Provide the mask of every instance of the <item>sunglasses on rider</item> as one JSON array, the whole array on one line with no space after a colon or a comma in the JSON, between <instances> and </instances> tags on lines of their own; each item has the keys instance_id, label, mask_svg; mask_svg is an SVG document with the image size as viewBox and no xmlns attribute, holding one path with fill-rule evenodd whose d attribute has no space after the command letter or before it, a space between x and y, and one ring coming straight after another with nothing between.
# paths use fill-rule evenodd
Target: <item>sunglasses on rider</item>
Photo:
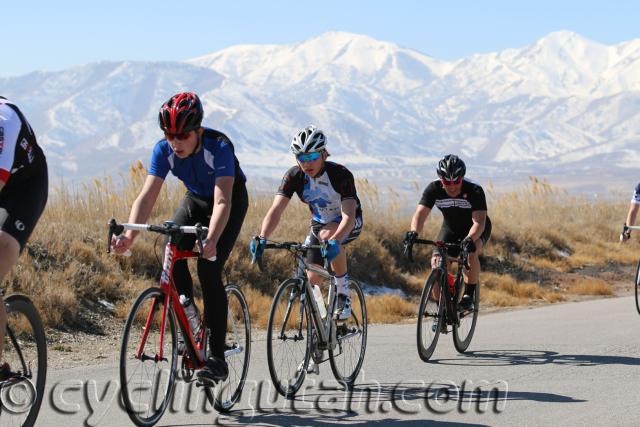
<instances>
[{"instance_id":1,"label":"sunglasses on rider","mask_svg":"<svg viewBox=\"0 0 640 427\"><path fill-rule=\"evenodd\" d=\"M460 184L462 182L462 178L461 177L453 180L450 180L442 178L440 179L443 184L443 185L447 186L456 185Z\"/></svg>"},{"instance_id":2,"label":"sunglasses on rider","mask_svg":"<svg viewBox=\"0 0 640 427\"><path fill-rule=\"evenodd\" d=\"M174 133L176 134L164 132L166 133L164 133L166 139L169 141L176 139L179 141L183 141L187 139L189 136L190 132Z\"/></svg>"},{"instance_id":3,"label":"sunglasses on rider","mask_svg":"<svg viewBox=\"0 0 640 427\"><path fill-rule=\"evenodd\" d=\"M296 156L297 160L302 163L315 161L321 157L321 153L319 152L311 152L313 153L308 153L300 154Z\"/></svg>"}]
</instances>

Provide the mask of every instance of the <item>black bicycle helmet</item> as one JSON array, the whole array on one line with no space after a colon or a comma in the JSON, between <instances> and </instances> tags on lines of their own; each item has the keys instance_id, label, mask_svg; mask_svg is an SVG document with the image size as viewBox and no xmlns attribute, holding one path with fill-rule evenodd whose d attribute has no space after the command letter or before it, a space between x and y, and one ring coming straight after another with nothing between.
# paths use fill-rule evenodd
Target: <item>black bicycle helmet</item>
<instances>
[{"instance_id":1,"label":"black bicycle helmet","mask_svg":"<svg viewBox=\"0 0 640 427\"><path fill-rule=\"evenodd\" d=\"M449 154L439 161L437 169L437 174L441 179L454 180L464 177L466 173L466 167L464 162L457 156L452 154Z\"/></svg>"}]
</instances>

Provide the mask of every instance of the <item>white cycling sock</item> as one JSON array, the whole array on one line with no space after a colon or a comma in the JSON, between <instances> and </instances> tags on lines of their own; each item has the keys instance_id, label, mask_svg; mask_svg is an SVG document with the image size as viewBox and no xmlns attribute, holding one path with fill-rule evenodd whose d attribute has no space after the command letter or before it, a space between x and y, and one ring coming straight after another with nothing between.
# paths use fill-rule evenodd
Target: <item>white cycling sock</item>
<instances>
[{"instance_id":1,"label":"white cycling sock","mask_svg":"<svg viewBox=\"0 0 640 427\"><path fill-rule=\"evenodd\" d=\"M336 276L335 279L337 294L348 295L349 295L350 291L348 281L348 274L344 274L343 276Z\"/></svg>"}]
</instances>

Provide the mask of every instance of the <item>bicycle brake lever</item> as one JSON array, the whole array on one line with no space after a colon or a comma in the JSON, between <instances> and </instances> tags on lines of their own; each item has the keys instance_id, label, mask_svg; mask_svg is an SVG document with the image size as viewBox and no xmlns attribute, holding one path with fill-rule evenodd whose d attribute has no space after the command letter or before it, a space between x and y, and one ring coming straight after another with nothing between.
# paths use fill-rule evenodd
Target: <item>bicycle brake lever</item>
<instances>
[{"instance_id":1,"label":"bicycle brake lever","mask_svg":"<svg viewBox=\"0 0 640 427\"><path fill-rule=\"evenodd\" d=\"M115 219L111 218L108 223L109 227L107 243L107 253L111 253L111 243L114 233L114 229L116 225L117 224Z\"/></svg>"},{"instance_id":2,"label":"bicycle brake lever","mask_svg":"<svg viewBox=\"0 0 640 427\"><path fill-rule=\"evenodd\" d=\"M410 262L414 262L412 251L413 245L410 243L406 243L404 249L403 254L406 255Z\"/></svg>"},{"instance_id":3,"label":"bicycle brake lever","mask_svg":"<svg viewBox=\"0 0 640 427\"><path fill-rule=\"evenodd\" d=\"M195 224L196 230L196 239L200 255L198 256L202 257L203 252L202 233L202 227L201 223L197 223Z\"/></svg>"}]
</instances>

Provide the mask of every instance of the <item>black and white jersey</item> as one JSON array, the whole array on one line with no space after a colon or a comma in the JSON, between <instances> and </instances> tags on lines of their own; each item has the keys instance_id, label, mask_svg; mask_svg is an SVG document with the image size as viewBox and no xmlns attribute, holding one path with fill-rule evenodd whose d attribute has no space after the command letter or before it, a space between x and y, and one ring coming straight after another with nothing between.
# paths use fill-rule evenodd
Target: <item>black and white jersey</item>
<instances>
[{"instance_id":1,"label":"black and white jersey","mask_svg":"<svg viewBox=\"0 0 640 427\"><path fill-rule=\"evenodd\" d=\"M285 175L277 193L290 199L295 192L301 200L308 205L312 213L312 220L326 225L331 222L340 222L342 218L341 204L342 200L352 199L356 200L356 218L361 218L362 213L359 199L358 199L353 175L346 167L332 162L325 162L324 169L314 178L307 176L299 166L291 167Z\"/></svg>"},{"instance_id":2,"label":"black and white jersey","mask_svg":"<svg viewBox=\"0 0 640 427\"><path fill-rule=\"evenodd\" d=\"M448 196L441 181L437 180L430 183L426 188L423 193L419 203L431 209L435 206L442 212L444 219L444 226L456 232L456 234L466 234L473 224L472 217L472 212L477 211L486 211L487 207L485 195L481 186L466 179L463 179L460 195L453 197Z\"/></svg>"},{"instance_id":3,"label":"black and white jersey","mask_svg":"<svg viewBox=\"0 0 640 427\"><path fill-rule=\"evenodd\" d=\"M35 135L30 125L18 107L5 99L0 98L0 181L6 184L10 178L14 181L19 181L27 178L46 167L45 158L41 149L37 144Z\"/></svg>"},{"instance_id":4,"label":"black and white jersey","mask_svg":"<svg viewBox=\"0 0 640 427\"><path fill-rule=\"evenodd\" d=\"M635 188L633 195L631 199L631 203L638 204L640 204L640 183L638 183Z\"/></svg>"}]
</instances>

